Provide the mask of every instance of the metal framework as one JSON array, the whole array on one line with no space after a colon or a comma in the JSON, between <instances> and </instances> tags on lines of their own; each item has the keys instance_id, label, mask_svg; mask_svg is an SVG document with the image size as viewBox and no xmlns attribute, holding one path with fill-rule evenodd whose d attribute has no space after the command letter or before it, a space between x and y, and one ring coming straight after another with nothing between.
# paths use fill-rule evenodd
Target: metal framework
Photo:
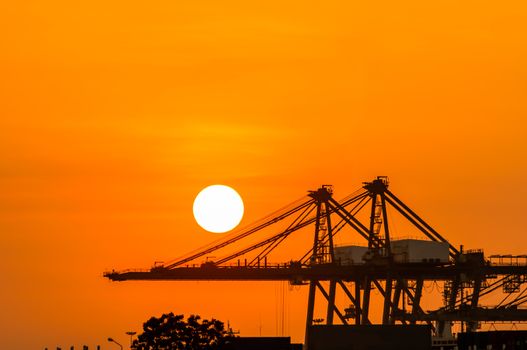
<instances>
[{"instance_id":1,"label":"metal framework","mask_svg":"<svg viewBox=\"0 0 527 350\"><path fill-rule=\"evenodd\" d=\"M456 248L389 190L387 177L380 176L370 182L365 182L360 190L340 201L334 200L331 186L324 185L315 191L310 191L307 197L278 211L258 222L198 251L170 262L156 265L148 270L105 271L104 276L114 281L137 280L237 280L288 281L293 285L309 284L306 324L306 335L313 323L316 298L321 298L326 310L325 324L375 324L369 312L374 289L380 294L383 301L382 315L379 324L405 324L430 323L437 334L443 334L446 324L458 322L469 331L476 331L480 322L507 321L527 321L527 310L517 308L527 301L527 256L494 255L486 259L482 251L464 251ZM449 261L400 262L394 259L388 213L397 212L427 240L449 244ZM313 244L303 256L285 263L273 264L268 262L268 257L294 233L314 225ZM334 237L346 227L366 242L367 250L362 264L343 264L335 258ZM423 285L431 280L443 284L444 307L424 311L422 304ZM209 255L248 240L260 231L272 229L280 224L283 226L271 235L229 253L218 259L202 261ZM496 306L484 307L480 305L481 298L501 289L505 296ZM336 294L343 296L348 302L337 305Z\"/></svg>"}]
</instances>

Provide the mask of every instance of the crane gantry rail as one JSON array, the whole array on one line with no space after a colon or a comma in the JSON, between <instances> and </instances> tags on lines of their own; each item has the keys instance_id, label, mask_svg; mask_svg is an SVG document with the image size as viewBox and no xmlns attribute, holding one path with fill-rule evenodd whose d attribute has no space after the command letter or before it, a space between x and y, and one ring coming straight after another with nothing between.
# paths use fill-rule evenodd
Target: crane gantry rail
<instances>
[{"instance_id":1,"label":"crane gantry rail","mask_svg":"<svg viewBox=\"0 0 527 350\"><path fill-rule=\"evenodd\" d=\"M375 289L383 299L382 324L401 324L432 323L436 333L441 335L447 322L463 322L469 331L476 331L479 322L504 321L527 321L527 311L519 307L527 301L527 256L494 255L487 259L481 251L465 251L456 248L389 190L387 177L380 176L370 182L365 182L360 190L340 201L334 200L331 186L324 185L315 191L310 191L307 197L288 206L257 222L197 251L170 262L156 265L148 270L107 271L104 276L114 281L139 280L179 280L288 281L295 285L309 284L306 332L313 323L316 295L322 296L326 311L325 324L331 325L337 322L344 324L374 324L370 312L371 294ZM447 260L401 261L393 251L388 212L399 214L428 241L446 245L448 252ZM296 232L314 226L314 236L307 252L302 255L278 264L268 263L270 255ZM366 252L361 263L347 264L336 258L334 236L347 229L363 240ZM443 282L444 306L426 311L421 304L424 284L427 280ZM241 242L250 241L259 231L272 230L272 234L212 260L202 261L210 254L220 252ZM505 295L498 304L484 307L480 304L481 298L500 291ZM347 305L336 305L337 291L346 297Z\"/></svg>"}]
</instances>

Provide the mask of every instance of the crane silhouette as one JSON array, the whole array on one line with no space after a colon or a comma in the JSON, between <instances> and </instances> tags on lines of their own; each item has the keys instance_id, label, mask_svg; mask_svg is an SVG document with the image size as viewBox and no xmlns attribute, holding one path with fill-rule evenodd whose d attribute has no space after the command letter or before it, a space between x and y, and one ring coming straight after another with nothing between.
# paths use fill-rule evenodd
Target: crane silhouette
<instances>
[{"instance_id":1,"label":"crane silhouette","mask_svg":"<svg viewBox=\"0 0 527 350\"><path fill-rule=\"evenodd\" d=\"M516 322L527 321L527 311L518 307L527 302L527 256L495 255L486 258L482 250L464 251L455 247L388 189L388 177L379 176L372 181L363 183L360 189L338 201L333 198L333 191L331 185L324 185L304 197L248 226L234 232L217 241L172 261L156 264L148 270L108 271L103 275L113 281L140 280L176 280L289 281L292 285L309 285L306 324L306 336L313 324L411 324L429 323L436 334L443 334L446 324L458 323L469 331L476 331L480 322ZM425 311L422 299L424 282L437 282L442 288L443 306ZM396 240L391 229L389 213L398 215L422 237L418 240ZM362 240L363 246L348 249L361 249L361 259L346 262L335 242L336 235ZM401 254L401 244L415 244L426 251L429 247L443 251L442 259L435 256L412 261L408 249ZM382 298L382 314L376 319L370 312L373 291ZM481 307L481 298L501 293L499 304ZM325 319L314 317L315 303L319 297L327 313ZM293 258L300 241L306 243L305 250ZM292 240L298 235L294 248L288 248L287 243ZM336 303L336 293L344 297L344 302ZM281 263L270 262L277 257L282 258ZM211 253L217 258L209 259ZM311 232L302 236L300 232Z\"/></svg>"}]
</instances>

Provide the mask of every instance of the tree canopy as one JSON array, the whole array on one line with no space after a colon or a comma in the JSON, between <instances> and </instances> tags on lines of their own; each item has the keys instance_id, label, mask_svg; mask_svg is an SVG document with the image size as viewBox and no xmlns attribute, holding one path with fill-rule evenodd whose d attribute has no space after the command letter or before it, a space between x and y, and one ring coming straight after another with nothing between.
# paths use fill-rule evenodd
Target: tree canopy
<instances>
[{"instance_id":1,"label":"tree canopy","mask_svg":"<svg viewBox=\"0 0 527 350\"><path fill-rule=\"evenodd\" d=\"M225 330L223 322L213 319L209 320L203 319L197 315L191 315L185 320L184 315L174 315L173 313L163 314L160 318L152 317L143 324L143 331L133 343L133 348L139 350L178 350L182 349L187 350L208 350L219 349L226 339L228 332Z\"/></svg>"}]
</instances>

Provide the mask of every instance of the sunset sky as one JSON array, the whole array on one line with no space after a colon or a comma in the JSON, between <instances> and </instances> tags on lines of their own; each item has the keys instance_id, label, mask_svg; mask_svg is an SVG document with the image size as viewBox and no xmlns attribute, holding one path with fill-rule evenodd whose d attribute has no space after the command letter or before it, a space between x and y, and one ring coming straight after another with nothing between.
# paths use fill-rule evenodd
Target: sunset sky
<instances>
[{"instance_id":1,"label":"sunset sky","mask_svg":"<svg viewBox=\"0 0 527 350\"><path fill-rule=\"evenodd\" d=\"M525 1L262 1L150 1L6 1L0 7L0 246L2 253L0 268L0 349L24 350L101 344L103 349L116 348L105 340L110 336L128 345L127 330L141 331L142 321L165 312L194 313L228 322L243 335L277 335L276 319L282 283L148 282L110 282L101 276L106 269L149 268L154 262L172 259L220 237L197 226L192 215L192 200L204 186L219 183L235 187L245 202L244 226L324 184L333 184L336 198L344 197L378 175L390 176L391 190L404 200L456 246L485 249L486 254L527 254L527 233L523 221L527 208L527 6ZM306 289L287 291L288 334L296 341L303 341L307 297Z\"/></svg>"}]
</instances>

